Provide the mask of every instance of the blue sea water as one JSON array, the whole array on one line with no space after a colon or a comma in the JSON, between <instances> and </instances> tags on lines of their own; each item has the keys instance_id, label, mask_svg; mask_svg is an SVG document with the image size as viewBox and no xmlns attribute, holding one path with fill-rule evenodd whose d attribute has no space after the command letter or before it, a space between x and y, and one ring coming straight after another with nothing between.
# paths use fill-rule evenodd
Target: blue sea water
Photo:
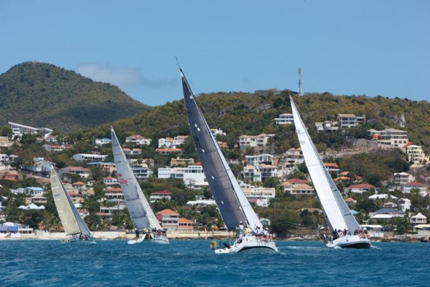
<instances>
[{"instance_id":1,"label":"blue sea water","mask_svg":"<svg viewBox=\"0 0 430 287\"><path fill-rule=\"evenodd\" d=\"M430 286L430 243L374 243L379 249L358 250L352 249L328 249L320 242L277 242L280 253L267 255L235 254L215 255L209 248L209 240L172 240L170 245L159 245L151 243L129 245L124 241L97 241L97 245L75 244L63 244L58 241L47 241L32 240L10 241L0 241L0 286L227 286L406 286Z\"/></svg>"}]
</instances>

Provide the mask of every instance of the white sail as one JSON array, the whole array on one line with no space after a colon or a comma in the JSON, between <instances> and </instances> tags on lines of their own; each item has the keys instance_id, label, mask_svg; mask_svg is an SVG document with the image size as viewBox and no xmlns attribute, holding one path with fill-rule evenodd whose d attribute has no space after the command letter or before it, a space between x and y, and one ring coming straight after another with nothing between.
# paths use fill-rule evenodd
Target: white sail
<instances>
[{"instance_id":1,"label":"white sail","mask_svg":"<svg viewBox=\"0 0 430 287\"><path fill-rule=\"evenodd\" d=\"M349 210L340 193L323 163L311 139L292 98L290 97L291 104L296 130L301 148L305 159L306 165L312 180L315 189L329 224L331 230L342 230L346 229L352 232L361 228Z\"/></svg>"},{"instance_id":2,"label":"white sail","mask_svg":"<svg viewBox=\"0 0 430 287\"><path fill-rule=\"evenodd\" d=\"M249 228L253 229L258 226L262 229L262 225L253 209L239 185L221 151L205 119L196 102L193 94L185 76L181 69L181 75L184 99L191 131L195 145L207 179L220 212L226 226L229 230L234 229L238 226L239 222L245 220L248 224Z\"/></svg>"},{"instance_id":3,"label":"white sail","mask_svg":"<svg viewBox=\"0 0 430 287\"><path fill-rule=\"evenodd\" d=\"M90 231L81 217L78 212L54 168L55 167L51 167L51 187L55 204L61 221L64 229L67 235L72 235L80 233L84 235L90 235Z\"/></svg>"},{"instance_id":4,"label":"white sail","mask_svg":"<svg viewBox=\"0 0 430 287\"><path fill-rule=\"evenodd\" d=\"M114 159L118 176L118 180L121 186L128 210L134 226L136 229L141 230L144 228L148 228L160 230L161 227L146 198L142 191L140 186L126 158L113 128L111 128L112 144Z\"/></svg>"}]
</instances>

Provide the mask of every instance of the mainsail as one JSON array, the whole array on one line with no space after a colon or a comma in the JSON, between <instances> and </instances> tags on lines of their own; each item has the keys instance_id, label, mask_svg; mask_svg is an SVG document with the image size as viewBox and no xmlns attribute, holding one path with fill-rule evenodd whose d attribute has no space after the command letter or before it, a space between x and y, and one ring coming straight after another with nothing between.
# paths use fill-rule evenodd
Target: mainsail
<instances>
[{"instance_id":1,"label":"mainsail","mask_svg":"<svg viewBox=\"0 0 430 287\"><path fill-rule=\"evenodd\" d=\"M230 230L235 229L241 221L247 222L249 227L253 229L258 226L262 229L262 225L253 209L239 185L221 151L202 113L196 103L195 98L184 74L180 68L182 82L184 99L189 123L192 135L198 155L203 167L205 175L207 179L220 212L226 226Z\"/></svg>"},{"instance_id":2,"label":"mainsail","mask_svg":"<svg viewBox=\"0 0 430 287\"><path fill-rule=\"evenodd\" d=\"M120 145L117 137L113 128L111 128L112 144L114 159L118 176L119 183L120 183L129 213L135 228L141 230L144 228L148 228L160 230L161 227L150 206L130 166Z\"/></svg>"},{"instance_id":3,"label":"mainsail","mask_svg":"<svg viewBox=\"0 0 430 287\"><path fill-rule=\"evenodd\" d=\"M61 221L65 231L67 235L72 235L80 233L84 235L91 235L90 231L78 212L66 190L54 168L55 167L51 167L51 187L55 204Z\"/></svg>"},{"instance_id":4,"label":"mainsail","mask_svg":"<svg viewBox=\"0 0 430 287\"><path fill-rule=\"evenodd\" d=\"M322 206L330 227L331 231L338 229L342 230L346 229L352 232L361 228L355 218L351 213L342 196L324 165L316 149L300 116L292 98L290 96L290 99L296 130L304 158L320 202Z\"/></svg>"}]
</instances>

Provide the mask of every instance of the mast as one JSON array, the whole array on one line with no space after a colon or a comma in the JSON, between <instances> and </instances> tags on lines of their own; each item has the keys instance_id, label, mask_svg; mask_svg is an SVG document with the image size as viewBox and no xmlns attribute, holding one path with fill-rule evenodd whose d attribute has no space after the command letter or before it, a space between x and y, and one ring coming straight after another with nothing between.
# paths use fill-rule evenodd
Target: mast
<instances>
[{"instance_id":1,"label":"mast","mask_svg":"<svg viewBox=\"0 0 430 287\"><path fill-rule=\"evenodd\" d=\"M72 235L80 233L84 235L91 235L90 231L77 210L73 202L67 192L64 186L55 170L53 166L51 166L51 187L55 204L61 221L64 229L67 235Z\"/></svg>"},{"instance_id":2,"label":"mast","mask_svg":"<svg viewBox=\"0 0 430 287\"><path fill-rule=\"evenodd\" d=\"M186 78L182 70L180 68L183 89L184 101L186 107L187 115L194 143L206 177L227 229L232 230L238 226L240 221L248 222L249 228L262 227L262 225L253 209L239 185L221 151L204 117L195 100L194 96Z\"/></svg>"},{"instance_id":3,"label":"mast","mask_svg":"<svg viewBox=\"0 0 430 287\"><path fill-rule=\"evenodd\" d=\"M117 137L112 126L111 128L112 148L118 176L119 183L120 183L129 213L135 228L141 230L149 227L152 229L162 229L146 198L142 191L140 186L130 166L120 145Z\"/></svg>"},{"instance_id":4,"label":"mast","mask_svg":"<svg viewBox=\"0 0 430 287\"><path fill-rule=\"evenodd\" d=\"M304 158L313 183L327 219L331 231L338 229L343 230L348 229L351 233L360 228L358 223L351 213L343 198L323 163L316 149L302 120L291 96L290 95L290 100L293 113L294 121L297 133Z\"/></svg>"}]
</instances>

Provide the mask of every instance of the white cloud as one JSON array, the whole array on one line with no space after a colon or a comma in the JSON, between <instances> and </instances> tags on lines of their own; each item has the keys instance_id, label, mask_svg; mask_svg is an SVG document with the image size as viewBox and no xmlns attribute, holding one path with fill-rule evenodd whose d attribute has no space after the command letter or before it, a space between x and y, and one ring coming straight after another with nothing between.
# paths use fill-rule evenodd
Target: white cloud
<instances>
[{"instance_id":1,"label":"white cloud","mask_svg":"<svg viewBox=\"0 0 430 287\"><path fill-rule=\"evenodd\" d=\"M139 68L117 67L112 66L109 64L85 64L78 66L76 72L95 81L105 82L124 88L135 86L145 86L155 88L160 88L164 86L169 86L175 83L175 81L170 79L148 79L144 77L143 71Z\"/></svg>"}]
</instances>

